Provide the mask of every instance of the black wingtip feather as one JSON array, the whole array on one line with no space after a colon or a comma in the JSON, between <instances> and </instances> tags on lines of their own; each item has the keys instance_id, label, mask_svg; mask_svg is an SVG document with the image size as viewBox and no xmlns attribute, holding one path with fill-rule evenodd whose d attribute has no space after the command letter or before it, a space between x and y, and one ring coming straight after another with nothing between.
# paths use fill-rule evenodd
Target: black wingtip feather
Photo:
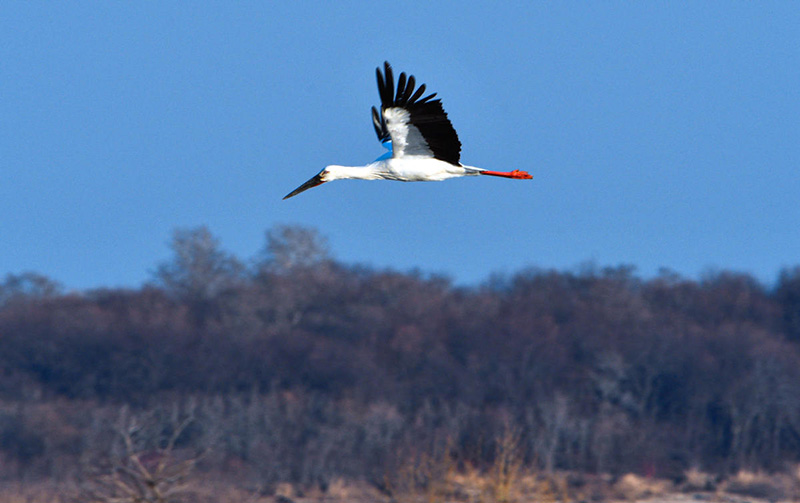
<instances>
[{"instance_id":1,"label":"black wingtip feather","mask_svg":"<svg viewBox=\"0 0 800 503\"><path fill-rule=\"evenodd\" d=\"M398 78L397 88L396 95L394 99L394 103L398 104L402 103L401 99L404 94L406 85L406 74L402 71Z\"/></svg>"},{"instance_id":2,"label":"black wingtip feather","mask_svg":"<svg viewBox=\"0 0 800 503\"><path fill-rule=\"evenodd\" d=\"M407 103L411 101L409 99L414 91L415 85L415 79L413 75L408 77L407 82L405 89L401 98L402 102Z\"/></svg>"},{"instance_id":3,"label":"black wingtip feather","mask_svg":"<svg viewBox=\"0 0 800 503\"><path fill-rule=\"evenodd\" d=\"M391 102L393 98L394 94L394 79L391 65L386 61L384 71L385 89L385 94L387 102Z\"/></svg>"},{"instance_id":4,"label":"black wingtip feather","mask_svg":"<svg viewBox=\"0 0 800 503\"><path fill-rule=\"evenodd\" d=\"M437 93L433 93L417 101L417 103L426 103L437 95Z\"/></svg>"},{"instance_id":5,"label":"black wingtip feather","mask_svg":"<svg viewBox=\"0 0 800 503\"><path fill-rule=\"evenodd\" d=\"M377 69L376 67L376 75L379 92L382 101L383 101L384 95L385 82L379 66Z\"/></svg>"},{"instance_id":6,"label":"black wingtip feather","mask_svg":"<svg viewBox=\"0 0 800 503\"><path fill-rule=\"evenodd\" d=\"M409 102L413 102L417 101L419 97L423 94L426 88L426 84L421 84L419 88L416 91L408 100Z\"/></svg>"},{"instance_id":7,"label":"black wingtip feather","mask_svg":"<svg viewBox=\"0 0 800 503\"><path fill-rule=\"evenodd\" d=\"M396 89L395 86L392 67L388 62L385 62L383 72L380 67L376 68L376 74L382 108L387 108L393 106L404 106L416 104L423 104L435 97L437 93L433 93L425 97L420 99L426 88L424 82L415 91L416 81L414 75L406 75L405 71L399 74Z\"/></svg>"}]
</instances>

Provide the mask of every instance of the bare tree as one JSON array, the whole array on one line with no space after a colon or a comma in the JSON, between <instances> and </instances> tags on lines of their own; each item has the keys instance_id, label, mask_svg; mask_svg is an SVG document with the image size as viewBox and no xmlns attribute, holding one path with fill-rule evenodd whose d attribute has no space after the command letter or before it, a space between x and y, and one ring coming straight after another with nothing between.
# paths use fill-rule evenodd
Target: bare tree
<instances>
[{"instance_id":1,"label":"bare tree","mask_svg":"<svg viewBox=\"0 0 800 503\"><path fill-rule=\"evenodd\" d=\"M179 229L174 231L170 246L174 254L171 260L160 265L155 272L157 283L168 291L176 294L185 300L210 299L240 279L244 269L240 261L220 248L219 240L213 236L205 225L191 229Z\"/></svg>"},{"instance_id":2,"label":"bare tree","mask_svg":"<svg viewBox=\"0 0 800 503\"><path fill-rule=\"evenodd\" d=\"M189 305L195 321L200 325L208 318L213 306L213 300L223 292L233 288L242 280L245 268L237 258L221 249L217 238L213 236L206 226L191 229L179 229L174 232L170 246L174 254L171 260L160 265L155 272L156 282L168 292Z\"/></svg>"},{"instance_id":3,"label":"bare tree","mask_svg":"<svg viewBox=\"0 0 800 503\"><path fill-rule=\"evenodd\" d=\"M58 283L40 274L32 272L25 272L20 274L8 274L0 285L0 307L9 302L15 299L47 298L53 297L61 293L62 288Z\"/></svg>"},{"instance_id":4,"label":"bare tree","mask_svg":"<svg viewBox=\"0 0 800 503\"><path fill-rule=\"evenodd\" d=\"M157 439L155 448L146 447L154 442L152 428L153 424L148 425L134 417L129 417L124 408L117 431L118 441L122 444L117 446L118 453L105 460L104 465L81 489L80 500L93 503L176 503L192 500L189 484L189 478L202 453L198 453L187 457L180 456L176 450L176 443L194 421L192 413L181 420L174 418L170 434L165 438Z\"/></svg>"},{"instance_id":5,"label":"bare tree","mask_svg":"<svg viewBox=\"0 0 800 503\"><path fill-rule=\"evenodd\" d=\"M309 267L329 260L329 246L326 238L321 236L317 230L296 226L279 226L266 231L267 243L264 251L265 263L269 268L285 271L298 267Z\"/></svg>"}]
</instances>

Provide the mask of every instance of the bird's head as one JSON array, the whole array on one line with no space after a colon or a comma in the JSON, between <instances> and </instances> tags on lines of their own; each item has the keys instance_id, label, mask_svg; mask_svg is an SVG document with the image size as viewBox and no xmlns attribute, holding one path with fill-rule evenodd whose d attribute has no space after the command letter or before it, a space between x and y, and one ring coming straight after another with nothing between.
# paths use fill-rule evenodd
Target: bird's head
<instances>
[{"instance_id":1,"label":"bird's head","mask_svg":"<svg viewBox=\"0 0 800 503\"><path fill-rule=\"evenodd\" d=\"M330 165L322 170L316 175L287 195L283 198L284 200L294 196L304 191L317 186L321 185L321 184L334 179L331 172Z\"/></svg>"}]
</instances>

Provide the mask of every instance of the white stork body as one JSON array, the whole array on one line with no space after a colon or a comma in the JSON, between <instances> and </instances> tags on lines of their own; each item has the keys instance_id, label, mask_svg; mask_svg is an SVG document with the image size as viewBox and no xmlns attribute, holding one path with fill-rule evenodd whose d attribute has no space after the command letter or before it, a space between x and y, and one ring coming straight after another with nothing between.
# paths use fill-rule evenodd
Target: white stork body
<instances>
[{"instance_id":1,"label":"white stork body","mask_svg":"<svg viewBox=\"0 0 800 503\"><path fill-rule=\"evenodd\" d=\"M387 180L404 181L439 181L455 177L478 175L489 175L517 179L532 179L531 175L524 171L498 172L460 164L461 143L445 112L439 99L432 99L436 93L420 98L426 89L424 84L415 90L415 81L413 76L406 77L405 73L400 74L397 84L397 93L394 92L394 80L391 67L386 61L383 76L377 68L378 87L381 98L381 114L373 106L372 113L374 128L379 139L390 152L367 165L355 167L331 165L283 198L286 199L326 182L341 179Z\"/></svg>"},{"instance_id":2,"label":"white stork body","mask_svg":"<svg viewBox=\"0 0 800 503\"><path fill-rule=\"evenodd\" d=\"M348 166L330 165L325 168L326 176L325 181L345 179L412 181L442 181L450 178L481 174L482 169L468 166L456 166L434 158L421 156L408 156L400 158L392 158L376 161L368 165L354 167Z\"/></svg>"}]
</instances>

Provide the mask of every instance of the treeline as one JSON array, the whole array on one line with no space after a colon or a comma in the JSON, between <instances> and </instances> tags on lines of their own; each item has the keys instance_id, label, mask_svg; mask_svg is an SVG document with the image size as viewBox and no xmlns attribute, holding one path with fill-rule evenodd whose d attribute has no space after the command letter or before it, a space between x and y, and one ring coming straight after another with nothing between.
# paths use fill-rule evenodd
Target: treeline
<instances>
[{"instance_id":1,"label":"treeline","mask_svg":"<svg viewBox=\"0 0 800 503\"><path fill-rule=\"evenodd\" d=\"M454 287L446 278L352 266L331 260L324 239L313 230L285 226L269 231L263 252L247 263L224 251L207 228L176 231L171 245L173 256L154 270L152 281L140 288L66 292L56 283L36 274L8 275L0 287L0 462L2 477L74 477L114 449L114 430L134 417L163 434L182 417L192 421L176 444L183 450L204 453L201 470L244 474L263 485L284 481L324 485L334 477L365 479L379 486L407 460L423 455L444 455L462 465L480 466L492 463L499 439L513 437L522 462L538 469L620 473L633 472L678 478L689 467L724 473L742 468L775 470L800 461L800 267L783 270L775 286L767 288L748 275L721 271L694 281L666 272L652 279L638 278L631 267L600 268L589 266L577 271L527 270L471 288Z\"/></svg>"}]
</instances>

